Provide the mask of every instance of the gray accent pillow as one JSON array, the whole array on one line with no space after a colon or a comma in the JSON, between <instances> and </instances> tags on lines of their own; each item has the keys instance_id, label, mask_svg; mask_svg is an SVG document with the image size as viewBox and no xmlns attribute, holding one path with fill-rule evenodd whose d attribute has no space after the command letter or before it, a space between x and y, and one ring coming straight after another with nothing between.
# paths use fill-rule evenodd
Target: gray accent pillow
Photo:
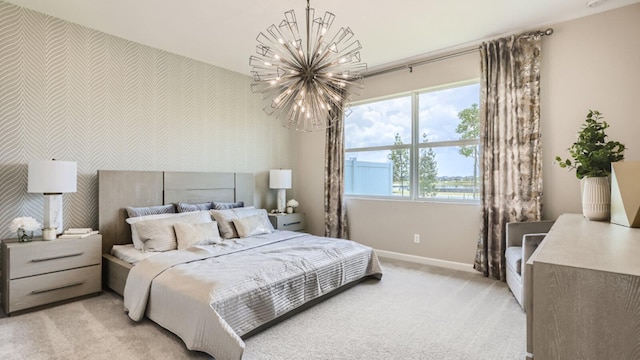
<instances>
[{"instance_id":1,"label":"gray accent pillow","mask_svg":"<svg viewBox=\"0 0 640 360\"><path fill-rule=\"evenodd\" d=\"M173 204L167 204L169 205L164 205L141 207L132 207L130 206L126 207L127 214L130 218L142 216L151 215L171 213L176 213L176 210Z\"/></svg>"},{"instance_id":2,"label":"gray accent pillow","mask_svg":"<svg viewBox=\"0 0 640 360\"><path fill-rule=\"evenodd\" d=\"M179 202L176 205L177 212L181 213L184 212L188 212L201 211L205 210L207 211L213 208L213 203L211 202L202 203L194 204Z\"/></svg>"},{"instance_id":3,"label":"gray accent pillow","mask_svg":"<svg viewBox=\"0 0 640 360\"><path fill-rule=\"evenodd\" d=\"M242 201L238 202L213 202L213 206L212 208L216 210L221 210L244 207L244 203L245 202Z\"/></svg>"}]
</instances>

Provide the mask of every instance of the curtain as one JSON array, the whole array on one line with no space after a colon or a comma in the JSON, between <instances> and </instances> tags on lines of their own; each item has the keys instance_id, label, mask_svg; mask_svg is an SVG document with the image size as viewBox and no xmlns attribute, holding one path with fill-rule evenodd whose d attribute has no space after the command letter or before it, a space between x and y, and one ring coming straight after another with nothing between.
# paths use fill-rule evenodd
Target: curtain
<instances>
[{"instance_id":1,"label":"curtain","mask_svg":"<svg viewBox=\"0 0 640 360\"><path fill-rule=\"evenodd\" d=\"M325 229L325 237L347 238L346 206L343 198L344 192L344 123L343 114L338 114L334 124L326 130L325 145L325 170L324 193Z\"/></svg>"},{"instance_id":2,"label":"curtain","mask_svg":"<svg viewBox=\"0 0 640 360\"><path fill-rule=\"evenodd\" d=\"M540 132L539 87L540 35L532 33L526 33L481 44L481 67L480 145L482 170L481 195L481 205L482 222L474 268L487 277L505 281L505 228L507 222L537 221L541 219L542 197L542 178Z\"/></svg>"}]
</instances>

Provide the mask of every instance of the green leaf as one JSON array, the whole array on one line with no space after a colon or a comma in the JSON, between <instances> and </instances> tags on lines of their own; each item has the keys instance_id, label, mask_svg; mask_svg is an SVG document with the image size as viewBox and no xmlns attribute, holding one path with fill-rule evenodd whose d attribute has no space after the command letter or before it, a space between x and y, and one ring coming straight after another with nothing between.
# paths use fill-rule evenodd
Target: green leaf
<instances>
[{"instance_id":1,"label":"green leaf","mask_svg":"<svg viewBox=\"0 0 640 360\"><path fill-rule=\"evenodd\" d=\"M611 171L611 162L622 160L624 157L623 153L626 147L622 144L616 141L606 141L607 136L605 131L610 125L605 121L601 121L602 117L600 112L596 110L589 110L586 117L585 122L581 125L577 141L572 144L568 150L573 160L568 159L564 161L558 156L556 156L556 161L561 168L575 169L577 178L596 176L607 176Z\"/></svg>"}]
</instances>

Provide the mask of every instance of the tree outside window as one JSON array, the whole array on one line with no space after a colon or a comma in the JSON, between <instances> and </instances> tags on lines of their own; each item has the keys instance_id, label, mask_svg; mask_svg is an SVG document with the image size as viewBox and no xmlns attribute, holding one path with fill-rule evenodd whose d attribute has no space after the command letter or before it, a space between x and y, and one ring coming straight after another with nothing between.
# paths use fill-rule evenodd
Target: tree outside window
<instances>
[{"instance_id":1,"label":"tree outside window","mask_svg":"<svg viewBox=\"0 0 640 360\"><path fill-rule=\"evenodd\" d=\"M409 182L410 160L409 149L405 148L392 150L391 151L388 156L388 160L392 163L393 169L393 173L394 193L398 192L402 197L409 194L407 186ZM394 146L403 145L400 134L396 132Z\"/></svg>"},{"instance_id":2,"label":"tree outside window","mask_svg":"<svg viewBox=\"0 0 640 360\"><path fill-rule=\"evenodd\" d=\"M419 189L420 197L435 197L437 194L438 170L436 158L436 154L433 149L433 148L420 148L419 171ZM427 134L423 132L423 143L428 143Z\"/></svg>"},{"instance_id":3,"label":"tree outside window","mask_svg":"<svg viewBox=\"0 0 640 360\"><path fill-rule=\"evenodd\" d=\"M466 140L479 139L480 132L479 125L479 111L478 104L474 103L470 107L463 110L458 113L458 118L461 120L456 129L456 133L461 134L461 139ZM478 170L479 150L478 145L467 145L459 147L459 153L464 156L473 158L474 162L473 171L473 193L476 198L479 193L478 188Z\"/></svg>"}]
</instances>

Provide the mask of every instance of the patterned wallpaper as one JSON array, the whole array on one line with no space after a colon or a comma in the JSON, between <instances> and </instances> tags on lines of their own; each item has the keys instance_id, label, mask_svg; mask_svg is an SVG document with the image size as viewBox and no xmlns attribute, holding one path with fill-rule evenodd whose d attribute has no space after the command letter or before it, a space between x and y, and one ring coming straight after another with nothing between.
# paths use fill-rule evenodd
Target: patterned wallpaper
<instances>
[{"instance_id":1,"label":"patterned wallpaper","mask_svg":"<svg viewBox=\"0 0 640 360\"><path fill-rule=\"evenodd\" d=\"M0 1L0 238L16 237L6 229L12 219L19 216L32 216L41 221L43 209L43 195L27 193L27 165L30 160L54 159L78 161L78 192L63 195L65 227L97 227L97 170L239 171L256 173L259 188L265 182L269 168L290 166L291 134L274 119L267 117L262 110L259 96L250 92L250 77L136 43Z\"/></svg>"}]
</instances>

